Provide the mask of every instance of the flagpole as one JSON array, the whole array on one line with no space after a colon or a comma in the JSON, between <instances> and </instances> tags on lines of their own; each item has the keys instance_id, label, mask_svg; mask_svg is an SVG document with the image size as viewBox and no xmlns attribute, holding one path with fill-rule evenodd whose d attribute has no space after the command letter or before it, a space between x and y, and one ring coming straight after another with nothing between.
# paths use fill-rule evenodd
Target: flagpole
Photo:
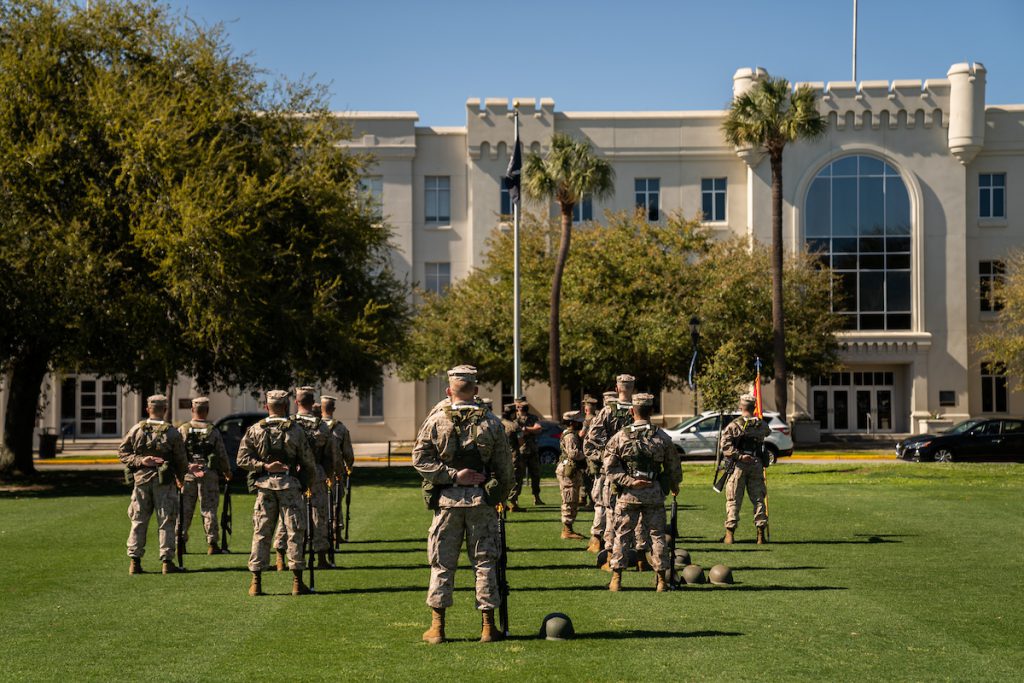
<instances>
[{"instance_id":1,"label":"flagpole","mask_svg":"<svg viewBox=\"0 0 1024 683\"><path fill-rule=\"evenodd\" d=\"M515 399L522 395L521 368L520 304L520 249L519 245L520 229L520 193L517 192L513 206L513 267L513 296L514 300L513 311L513 352L514 376L513 381ZM514 102L515 145L519 145L519 119L518 102Z\"/></svg>"}]
</instances>

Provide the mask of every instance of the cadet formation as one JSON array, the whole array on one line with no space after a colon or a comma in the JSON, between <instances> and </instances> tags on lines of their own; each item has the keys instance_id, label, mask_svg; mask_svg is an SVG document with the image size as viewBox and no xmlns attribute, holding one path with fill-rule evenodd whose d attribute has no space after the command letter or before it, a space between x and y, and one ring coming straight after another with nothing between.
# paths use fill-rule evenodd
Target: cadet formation
<instances>
[{"instance_id":1,"label":"cadet formation","mask_svg":"<svg viewBox=\"0 0 1024 683\"><path fill-rule=\"evenodd\" d=\"M422 478L422 499L433 515L427 534L427 558L430 572L426 598L431 623L421 639L430 644L445 642L446 611L453 606L455 573L464 547L475 576L475 605L481 616L481 643L501 640L505 634L495 617L508 594L504 583L504 514L522 511L521 492L529 475L533 504L542 506L537 438L543 427L523 396L502 407L500 418L493 413L490 400L479 398L476 368L463 364L449 370L446 397L433 407L419 430L412 452L412 465ZM594 510L587 551L599 554L601 568L611 573L608 591L622 590L622 572L630 566L654 569L656 592L668 590L672 559L666 520L665 497L678 494L682 478L680 459L667 433L651 423L654 395L635 392L636 377L623 373L615 379L615 392L605 392L601 409L589 394L582 400L582 411L564 412L556 474L560 496L561 540L588 540L574 528L580 509ZM268 416L250 427L240 441L236 461L255 497L249 569L251 573L249 596L263 596L263 573L292 571L292 595L311 593L302 576L308 561L330 570L342 520L331 518L338 492L346 488L355 461L348 428L334 417L336 398L324 395L317 406L314 387L302 386L295 391L294 413L286 390L268 390L264 407ZM129 429L118 450L133 489L128 510L130 525L127 547L130 574L141 574L149 520L156 512L162 573L183 571L175 562L188 539L194 510L199 507L209 554L219 554L217 512L221 481L230 482L231 467L222 438L209 419L209 401L204 396L192 399L192 419L176 427L166 420L167 397L157 394L147 399L147 418ZM722 430L720 444L726 501L724 543L734 543L744 494L750 497L757 544L766 543L768 522L762 441L771 431L754 413L754 397L742 396L739 403L741 415Z\"/></svg>"}]
</instances>

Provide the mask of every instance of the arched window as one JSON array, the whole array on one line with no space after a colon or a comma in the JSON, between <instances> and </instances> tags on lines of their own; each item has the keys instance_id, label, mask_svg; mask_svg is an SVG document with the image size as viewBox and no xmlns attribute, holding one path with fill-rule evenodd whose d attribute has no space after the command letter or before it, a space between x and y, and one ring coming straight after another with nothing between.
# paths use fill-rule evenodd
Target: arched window
<instances>
[{"instance_id":1,"label":"arched window","mask_svg":"<svg viewBox=\"0 0 1024 683\"><path fill-rule=\"evenodd\" d=\"M839 158L825 167L812 182L806 198L804 227L807 246L812 253L818 253L823 264L832 267L839 280L833 292L833 310L845 317L847 330L911 330L911 280L910 276L911 228L909 196L903 180L891 166L876 157L858 155Z\"/></svg>"}]
</instances>

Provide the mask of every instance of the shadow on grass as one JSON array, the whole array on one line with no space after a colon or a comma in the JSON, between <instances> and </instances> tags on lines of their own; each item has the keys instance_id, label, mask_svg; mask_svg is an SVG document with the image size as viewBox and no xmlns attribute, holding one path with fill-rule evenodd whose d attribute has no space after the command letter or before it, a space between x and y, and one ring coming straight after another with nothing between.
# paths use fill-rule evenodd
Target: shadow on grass
<instances>
[{"instance_id":1,"label":"shadow on grass","mask_svg":"<svg viewBox=\"0 0 1024 683\"><path fill-rule=\"evenodd\" d=\"M809 592L832 591L844 591L849 589L847 587L837 586L797 586L775 585L730 585L732 586L706 584L704 590L739 592Z\"/></svg>"},{"instance_id":2,"label":"shadow on grass","mask_svg":"<svg viewBox=\"0 0 1024 683\"><path fill-rule=\"evenodd\" d=\"M903 543L899 540L894 540L885 536L873 535L858 535L864 537L863 540L853 539L813 540L771 541L770 545L841 545L880 544L884 543L893 544Z\"/></svg>"},{"instance_id":3,"label":"shadow on grass","mask_svg":"<svg viewBox=\"0 0 1024 683\"><path fill-rule=\"evenodd\" d=\"M621 631L603 631L576 633L576 639L593 640L647 639L652 638L661 639L719 637L736 637L746 635L740 632L732 632L709 630L685 632L639 630L628 629Z\"/></svg>"},{"instance_id":4,"label":"shadow on grass","mask_svg":"<svg viewBox=\"0 0 1024 683\"><path fill-rule=\"evenodd\" d=\"M339 552L343 551L344 547L347 545L370 544L395 543L426 543L426 537L421 537L417 538L385 539L369 539L354 541L348 541L341 544Z\"/></svg>"},{"instance_id":5,"label":"shadow on grass","mask_svg":"<svg viewBox=\"0 0 1024 683\"><path fill-rule=\"evenodd\" d=\"M31 479L6 482L0 488L0 499L10 499L27 498L40 499L82 496L122 496L127 497L131 495L132 487L124 482L123 473L119 470L88 470L84 471L63 471L41 472Z\"/></svg>"},{"instance_id":6,"label":"shadow on grass","mask_svg":"<svg viewBox=\"0 0 1024 683\"><path fill-rule=\"evenodd\" d=\"M734 571L796 571L819 570L827 569L826 567L816 566L796 566L774 567L735 566L730 568Z\"/></svg>"},{"instance_id":7,"label":"shadow on grass","mask_svg":"<svg viewBox=\"0 0 1024 683\"><path fill-rule=\"evenodd\" d=\"M243 565L238 567L211 567L194 569L186 567L186 573L192 574L205 573L228 572L250 572L247 566Z\"/></svg>"},{"instance_id":8,"label":"shadow on grass","mask_svg":"<svg viewBox=\"0 0 1024 683\"><path fill-rule=\"evenodd\" d=\"M733 547L719 548L693 547L688 547L687 550L692 553L697 552L766 552L770 552L769 548L762 547L746 548L737 548Z\"/></svg>"}]
</instances>

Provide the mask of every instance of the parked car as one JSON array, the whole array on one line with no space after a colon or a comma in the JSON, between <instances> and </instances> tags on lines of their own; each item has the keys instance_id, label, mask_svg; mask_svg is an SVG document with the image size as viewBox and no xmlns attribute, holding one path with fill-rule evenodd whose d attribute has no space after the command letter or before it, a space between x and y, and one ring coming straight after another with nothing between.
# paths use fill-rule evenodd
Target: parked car
<instances>
[{"instance_id":1,"label":"parked car","mask_svg":"<svg viewBox=\"0 0 1024 683\"><path fill-rule=\"evenodd\" d=\"M1024 462L1024 419L985 418L967 420L937 434L914 435L896 444L896 456L904 460L919 462L944 462L980 460Z\"/></svg>"},{"instance_id":2,"label":"parked car","mask_svg":"<svg viewBox=\"0 0 1024 683\"><path fill-rule=\"evenodd\" d=\"M249 427L268 416L266 412L241 412L230 414L221 418L215 422L215 427L221 434L231 466L233 479L237 469L236 459L241 439Z\"/></svg>"},{"instance_id":3,"label":"parked car","mask_svg":"<svg viewBox=\"0 0 1024 683\"><path fill-rule=\"evenodd\" d=\"M740 414L726 413L722 414L712 411L706 411L700 415L686 419L672 427L665 429L683 458L714 458L716 449L722 425L727 425ZM774 459L791 456L793 452L793 443L789 427L776 412L764 412L764 418L772 431L765 442Z\"/></svg>"},{"instance_id":4,"label":"parked car","mask_svg":"<svg viewBox=\"0 0 1024 683\"><path fill-rule=\"evenodd\" d=\"M542 431L538 435L537 442L539 457L541 464L553 464L558 462L560 455L560 441L562 434L562 426L557 422L546 420L541 420Z\"/></svg>"}]
</instances>

